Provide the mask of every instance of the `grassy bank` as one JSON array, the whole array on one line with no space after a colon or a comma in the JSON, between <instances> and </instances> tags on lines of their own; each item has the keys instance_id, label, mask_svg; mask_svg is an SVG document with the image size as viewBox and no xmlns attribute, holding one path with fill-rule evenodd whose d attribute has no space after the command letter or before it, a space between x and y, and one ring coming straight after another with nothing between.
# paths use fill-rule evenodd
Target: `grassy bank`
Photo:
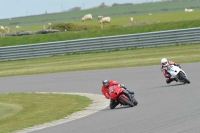
<instances>
[{"instance_id":1,"label":"grassy bank","mask_svg":"<svg viewBox=\"0 0 200 133\"><path fill-rule=\"evenodd\" d=\"M89 99L83 96L74 95L62 94L46 94L26 93L22 93L14 94L16 93L11 93L9 94L0 94L0 133L6 133L11 132L36 125L41 124L55 120L57 120L65 117L75 112L82 110L90 104L93 102Z\"/></svg>"},{"instance_id":2,"label":"grassy bank","mask_svg":"<svg viewBox=\"0 0 200 133\"><path fill-rule=\"evenodd\" d=\"M170 30L187 28L200 27L200 19L196 20L189 20L173 22L157 23L150 22L149 24L147 23L130 26L123 27L119 26L102 29L91 30L85 31L78 31L64 32L48 34L38 35L17 36L12 37L8 37L0 38L0 47L7 46L14 46L24 44L31 44L47 42L61 41L88 38L98 37L107 36L121 35L138 33L151 32L157 31Z\"/></svg>"},{"instance_id":3,"label":"grassy bank","mask_svg":"<svg viewBox=\"0 0 200 133\"><path fill-rule=\"evenodd\" d=\"M60 56L55 56L47 58L42 58L25 60L13 61L0 62L1 67L0 68L0 77L9 76L19 75L38 74L46 73L65 72L70 71L89 70L93 70L109 68L132 67L137 66L160 65L160 59L164 57L168 58L169 60L173 60L181 63L196 62L200 62L200 44L189 44L187 45L182 45L170 46L150 48L135 49L131 50L117 51L110 52L94 53L83 54L79 55L79 54Z\"/></svg>"}]
</instances>

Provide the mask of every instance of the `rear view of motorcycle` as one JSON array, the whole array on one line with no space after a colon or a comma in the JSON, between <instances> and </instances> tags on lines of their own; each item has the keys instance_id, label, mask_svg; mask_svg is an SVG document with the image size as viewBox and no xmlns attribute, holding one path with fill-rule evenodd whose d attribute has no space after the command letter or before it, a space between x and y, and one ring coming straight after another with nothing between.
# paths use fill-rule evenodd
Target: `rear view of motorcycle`
<instances>
[{"instance_id":1,"label":"rear view of motorcycle","mask_svg":"<svg viewBox=\"0 0 200 133\"><path fill-rule=\"evenodd\" d=\"M167 68L167 71L171 74L172 78L174 78L178 80L179 82L186 83L190 84L190 80L188 78L186 74L182 69L177 66L173 65L169 65Z\"/></svg>"},{"instance_id":2,"label":"rear view of motorcycle","mask_svg":"<svg viewBox=\"0 0 200 133\"><path fill-rule=\"evenodd\" d=\"M131 107L132 107L138 104L137 100L135 99L133 94L128 94L131 96L126 96L123 92L123 91L127 91L123 88L118 87L120 86L113 86L109 88L109 92L110 96L113 100L117 101L122 105L127 105Z\"/></svg>"}]
</instances>

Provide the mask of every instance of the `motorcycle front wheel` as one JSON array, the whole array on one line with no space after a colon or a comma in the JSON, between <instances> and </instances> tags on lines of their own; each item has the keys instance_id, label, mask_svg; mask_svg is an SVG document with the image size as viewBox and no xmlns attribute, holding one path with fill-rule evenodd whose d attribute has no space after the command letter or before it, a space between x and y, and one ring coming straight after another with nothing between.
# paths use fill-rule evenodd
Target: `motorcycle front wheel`
<instances>
[{"instance_id":1,"label":"motorcycle front wheel","mask_svg":"<svg viewBox=\"0 0 200 133\"><path fill-rule=\"evenodd\" d=\"M133 99L134 103L133 101L134 105L136 105L138 104L138 102L134 97Z\"/></svg>"},{"instance_id":2,"label":"motorcycle front wheel","mask_svg":"<svg viewBox=\"0 0 200 133\"><path fill-rule=\"evenodd\" d=\"M187 79L184 73L180 72L179 75L180 76L182 80L185 80L183 81L189 84L190 84L190 83L189 79Z\"/></svg>"},{"instance_id":3,"label":"motorcycle front wheel","mask_svg":"<svg viewBox=\"0 0 200 133\"><path fill-rule=\"evenodd\" d=\"M130 105L128 106L132 107L134 106L134 103L133 103L122 96L118 99L121 101L126 105Z\"/></svg>"}]
</instances>

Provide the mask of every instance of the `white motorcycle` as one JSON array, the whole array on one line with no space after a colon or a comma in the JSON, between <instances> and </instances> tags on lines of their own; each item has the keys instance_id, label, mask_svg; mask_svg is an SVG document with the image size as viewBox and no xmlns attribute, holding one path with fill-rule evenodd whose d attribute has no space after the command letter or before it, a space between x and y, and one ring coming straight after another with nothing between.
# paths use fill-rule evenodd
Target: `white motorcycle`
<instances>
[{"instance_id":1,"label":"white motorcycle","mask_svg":"<svg viewBox=\"0 0 200 133\"><path fill-rule=\"evenodd\" d=\"M167 65L167 72L171 74L171 78L175 78L176 79L180 82L186 83L190 84L190 82L186 74L182 69L177 66L173 65L169 65L168 67Z\"/></svg>"}]
</instances>

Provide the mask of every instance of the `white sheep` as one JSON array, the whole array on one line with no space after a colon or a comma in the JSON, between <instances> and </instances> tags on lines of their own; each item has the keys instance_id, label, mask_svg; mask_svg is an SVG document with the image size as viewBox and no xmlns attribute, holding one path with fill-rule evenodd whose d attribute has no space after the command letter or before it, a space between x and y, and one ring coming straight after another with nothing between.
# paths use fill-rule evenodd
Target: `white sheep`
<instances>
[{"instance_id":1,"label":"white sheep","mask_svg":"<svg viewBox=\"0 0 200 133\"><path fill-rule=\"evenodd\" d=\"M82 20L83 22L88 20L92 20L92 15L90 14L88 14L84 16L83 15Z\"/></svg>"},{"instance_id":2,"label":"white sheep","mask_svg":"<svg viewBox=\"0 0 200 133\"><path fill-rule=\"evenodd\" d=\"M185 8L185 12L193 12L195 10L193 9L189 9Z\"/></svg>"},{"instance_id":3,"label":"white sheep","mask_svg":"<svg viewBox=\"0 0 200 133\"><path fill-rule=\"evenodd\" d=\"M5 29L4 26L0 26L0 32L2 37L3 37L5 33Z\"/></svg>"},{"instance_id":4,"label":"white sheep","mask_svg":"<svg viewBox=\"0 0 200 133\"><path fill-rule=\"evenodd\" d=\"M52 29L51 24L52 23L48 23L49 27L49 29Z\"/></svg>"},{"instance_id":5,"label":"white sheep","mask_svg":"<svg viewBox=\"0 0 200 133\"><path fill-rule=\"evenodd\" d=\"M100 20L100 24L107 23L109 23L110 25L111 19L110 17L105 17Z\"/></svg>"},{"instance_id":6,"label":"white sheep","mask_svg":"<svg viewBox=\"0 0 200 133\"><path fill-rule=\"evenodd\" d=\"M98 20L102 19L104 17L102 16L98 16Z\"/></svg>"},{"instance_id":7,"label":"white sheep","mask_svg":"<svg viewBox=\"0 0 200 133\"><path fill-rule=\"evenodd\" d=\"M10 27L6 26L5 29L7 29L7 32L5 33L9 34L10 30Z\"/></svg>"},{"instance_id":8,"label":"white sheep","mask_svg":"<svg viewBox=\"0 0 200 133\"><path fill-rule=\"evenodd\" d=\"M85 20L85 18L83 16L81 20L82 20L83 23Z\"/></svg>"},{"instance_id":9,"label":"white sheep","mask_svg":"<svg viewBox=\"0 0 200 133\"><path fill-rule=\"evenodd\" d=\"M4 30L6 29L2 26L0 26L1 31L2 30Z\"/></svg>"},{"instance_id":10,"label":"white sheep","mask_svg":"<svg viewBox=\"0 0 200 133\"><path fill-rule=\"evenodd\" d=\"M20 26L16 26L16 28L22 28Z\"/></svg>"},{"instance_id":11,"label":"white sheep","mask_svg":"<svg viewBox=\"0 0 200 133\"><path fill-rule=\"evenodd\" d=\"M134 19L133 18L132 16L130 19L130 23L132 23Z\"/></svg>"}]
</instances>

